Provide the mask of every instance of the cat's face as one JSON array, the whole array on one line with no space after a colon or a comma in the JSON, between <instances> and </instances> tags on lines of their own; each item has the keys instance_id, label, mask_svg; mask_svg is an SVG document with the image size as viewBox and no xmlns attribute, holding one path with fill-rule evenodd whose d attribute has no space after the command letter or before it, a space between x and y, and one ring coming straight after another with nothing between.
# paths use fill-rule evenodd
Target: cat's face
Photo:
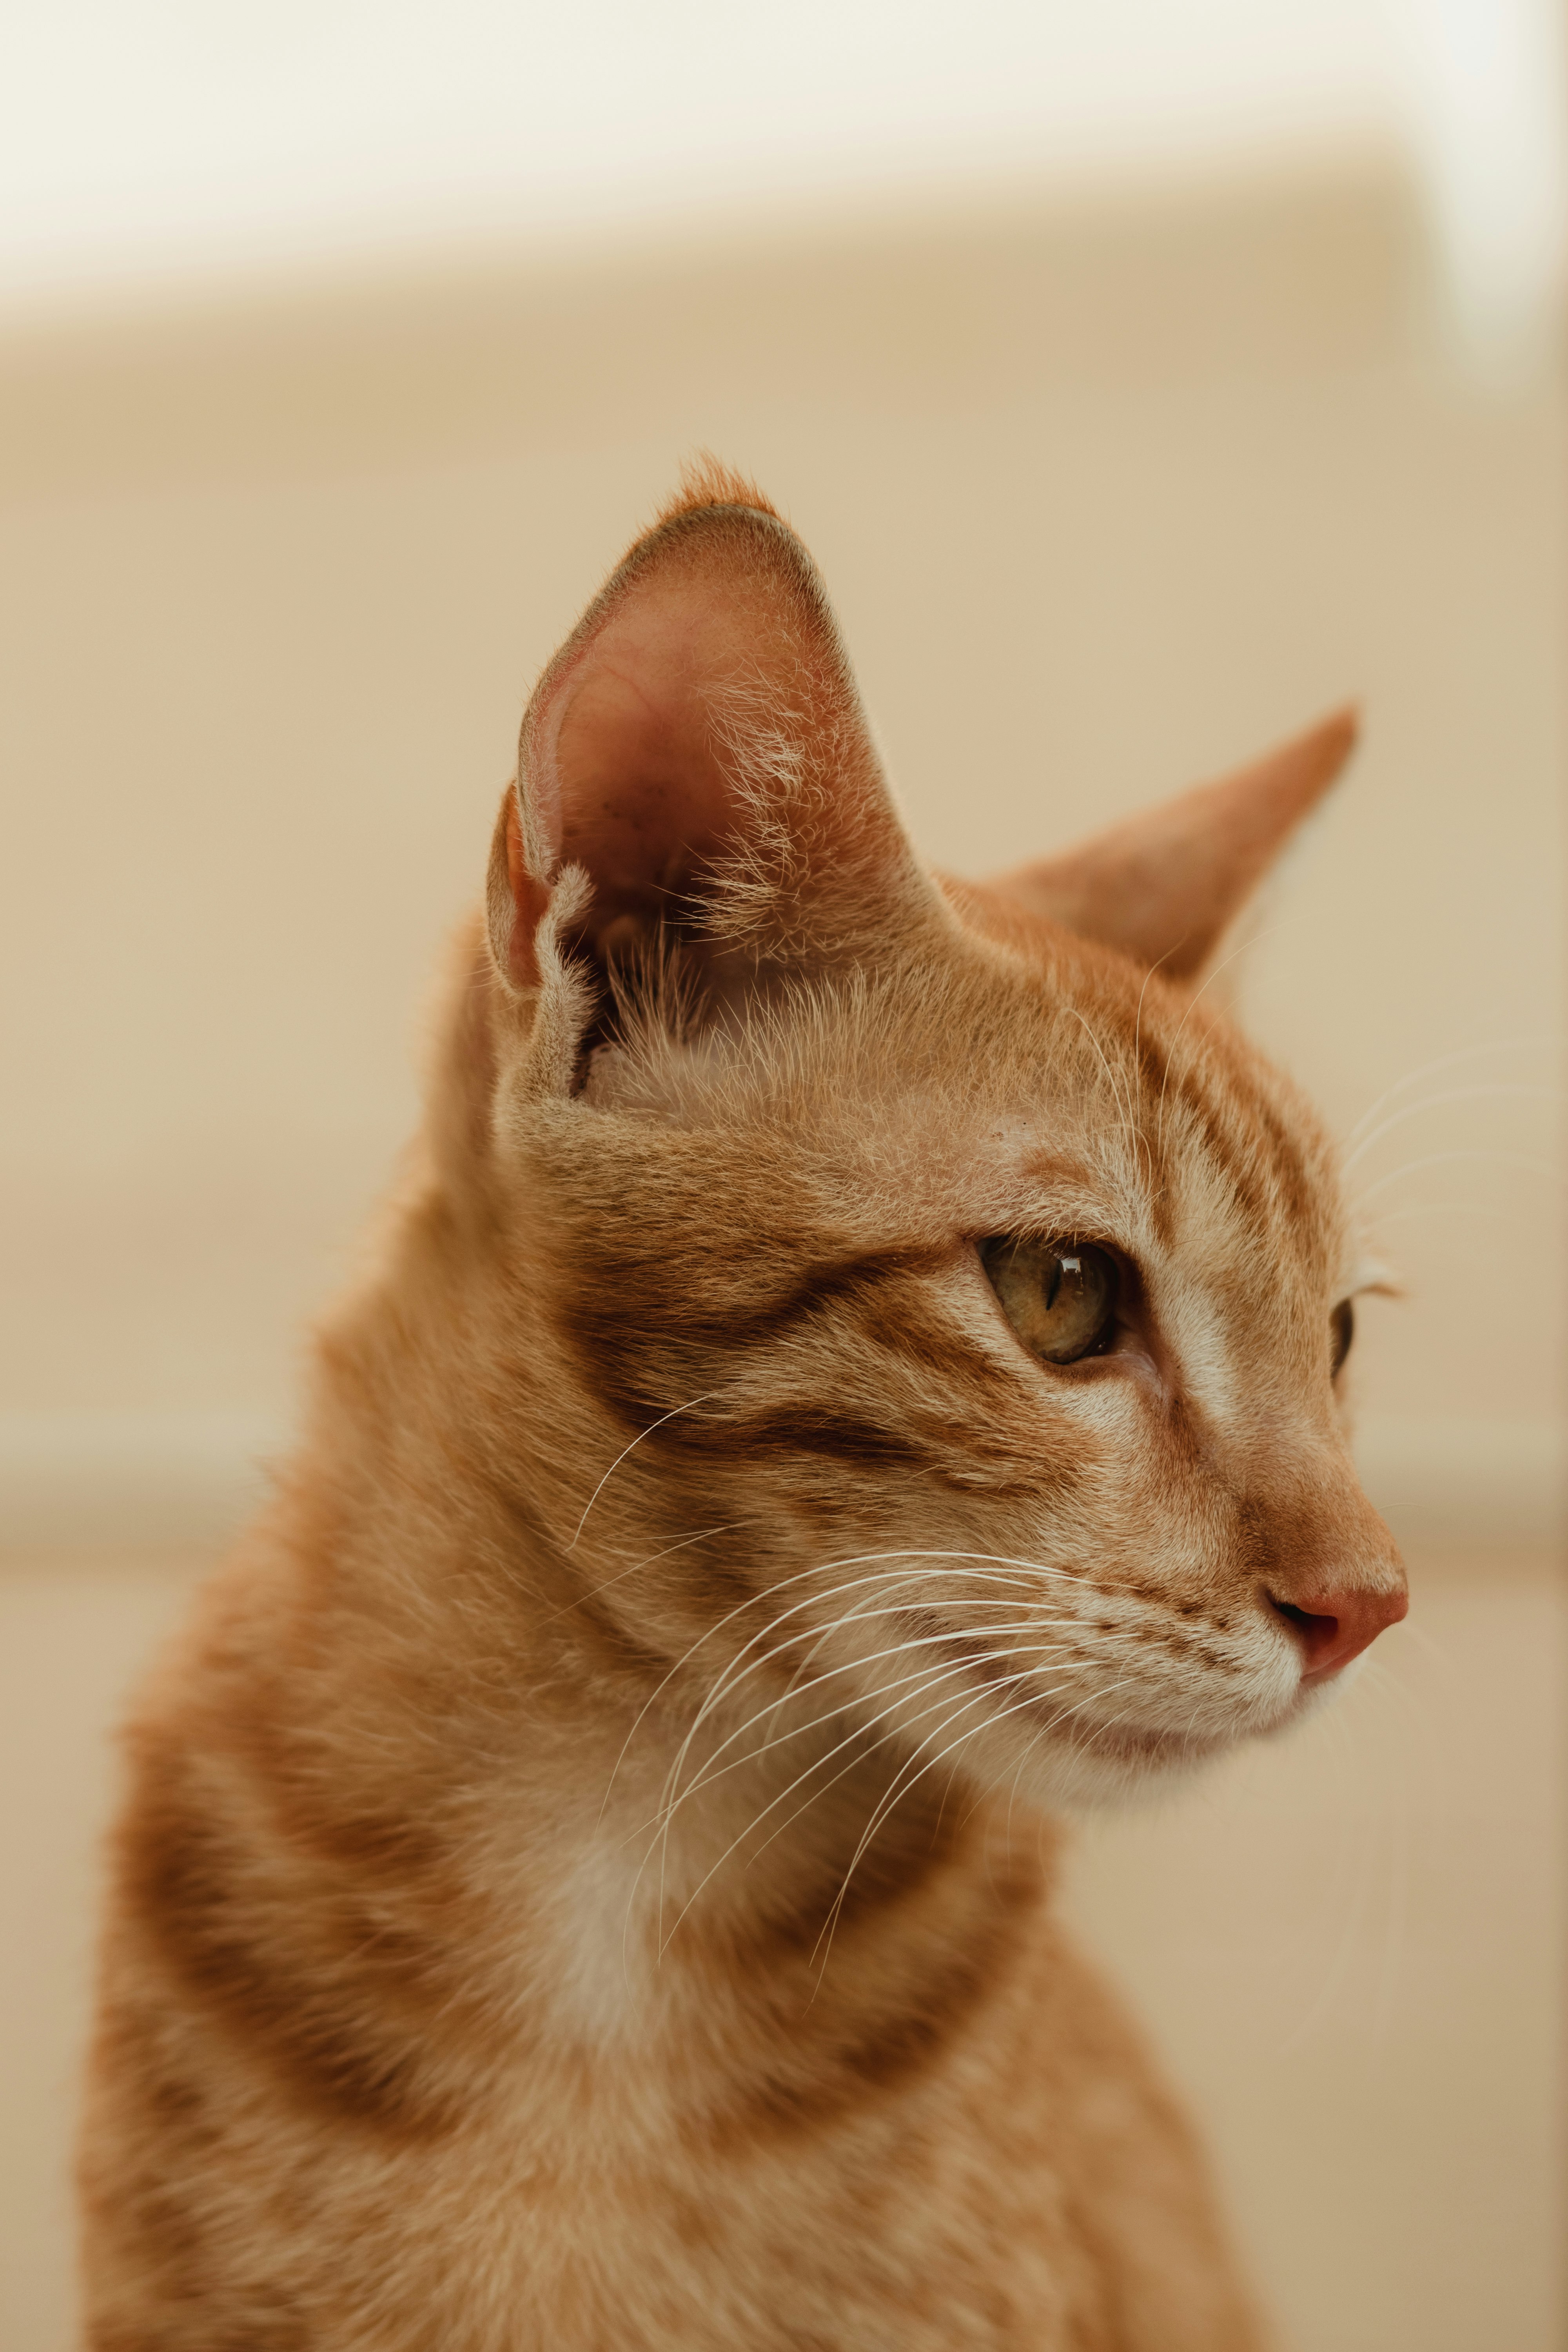
<instances>
[{"instance_id":1,"label":"cat's face","mask_svg":"<svg viewBox=\"0 0 1568 2352\"><path fill-rule=\"evenodd\" d=\"M1336 1393L1358 1272L1329 1149L1295 1093L1194 994L1192 974L1261 859L1255 777L1228 883L1216 805L1201 810L1211 855L1113 835L1110 919L1089 923L1093 850L988 891L936 887L914 866L890 812L832 641L811 635L813 578L783 531L728 504L645 543L542 684L524 740L524 804L500 833L491 907L504 1001L494 1136L511 1271L547 1361L556 1475L535 1503L618 1636L737 1718L779 1700L894 1740L916 1771L963 1769L1047 1801L1106 1793L1292 1719L1405 1603L1398 1557L1351 1469ZM1108 948L1048 919L1054 897ZM556 878L575 850L594 889Z\"/></svg>"}]
</instances>

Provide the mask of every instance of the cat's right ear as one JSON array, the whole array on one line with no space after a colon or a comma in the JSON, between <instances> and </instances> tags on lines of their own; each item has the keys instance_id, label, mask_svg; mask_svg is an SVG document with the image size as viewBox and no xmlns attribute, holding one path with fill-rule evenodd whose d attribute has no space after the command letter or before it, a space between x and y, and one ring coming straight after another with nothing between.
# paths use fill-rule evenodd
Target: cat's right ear
<instances>
[{"instance_id":1,"label":"cat's right ear","mask_svg":"<svg viewBox=\"0 0 1568 2352\"><path fill-rule=\"evenodd\" d=\"M1196 980L1287 840L1336 780L1357 740L1357 715L1346 707L1237 772L1141 812L1058 856L991 879L989 890L1081 936L1117 949L1178 982Z\"/></svg>"},{"instance_id":2,"label":"cat's right ear","mask_svg":"<svg viewBox=\"0 0 1568 2352\"><path fill-rule=\"evenodd\" d=\"M642 941L672 936L690 950L743 942L755 956L826 953L894 906L935 905L934 892L909 847L878 758L831 610L806 550L764 500L737 478L710 470L627 554L539 681L522 726L517 782L503 805L492 854L489 894L490 950L502 984L518 995L537 989L563 946L583 965L605 964ZM560 894L574 868L581 875L569 914Z\"/></svg>"}]
</instances>

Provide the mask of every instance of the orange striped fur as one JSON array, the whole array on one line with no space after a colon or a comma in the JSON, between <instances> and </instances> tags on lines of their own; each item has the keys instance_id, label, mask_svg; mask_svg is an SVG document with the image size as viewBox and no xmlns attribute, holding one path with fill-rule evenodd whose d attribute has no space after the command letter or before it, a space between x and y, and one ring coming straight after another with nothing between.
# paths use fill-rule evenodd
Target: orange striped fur
<instances>
[{"instance_id":1,"label":"orange striped fur","mask_svg":"<svg viewBox=\"0 0 1568 2352\"><path fill-rule=\"evenodd\" d=\"M1148 845L1123 833L990 889L935 883L907 846L810 559L745 484L701 478L628 556L539 685L498 829L487 920L463 940L421 1155L376 1272L325 1334L304 1445L133 1717L81 2158L93 2352L951 2351L1237 2352L1263 2339L1225 2247L1204 2164L1138 2033L1052 1919L1056 1808L1110 1797L1287 1725L1321 1698L1297 1635L1327 1584L1395 1613L1402 1572L1350 1469L1333 1374L1332 1314L1358 1279L1330 1146L1297 1095L1188 984L1263 861L1342 757L1347 730L1320 733ZM999 1235L1094 1245L1120 1268L1116 1318L1099 1351L1060 1365L1028 1352L1002 1310L978 1245Z\"/></svg>"}]
</instances>

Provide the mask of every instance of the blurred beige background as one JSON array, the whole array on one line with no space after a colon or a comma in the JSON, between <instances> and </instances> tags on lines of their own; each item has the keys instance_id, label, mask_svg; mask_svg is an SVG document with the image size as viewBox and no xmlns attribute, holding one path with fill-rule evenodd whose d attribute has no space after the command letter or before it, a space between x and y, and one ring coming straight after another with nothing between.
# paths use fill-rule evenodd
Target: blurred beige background
<instances>
[{"instance_id":1,"label":"blurred beige background","mask_svg":"<svg viewBox=\"0 0 1568 2352\"><path fill-rule=\"evenodd\" d=\"M1413 1286L1405 1304L1366 1309L1363 1382L1370 1457L1386 1492L1540 1534L1549 1507L1560 1322L1550 1105L1562 966L1563 414L1554 379L1489 392L1445 369L1423 326L1424 251L1402 183L1369 160L1308 178L868 222L833 236L611 253L570 265L470 267L26 337L2 347L8 838L0 950L8 1022L0 1440L15 1456L11 1509L93 1542L115 1530L131 1485L159 1538L288 1422L297 1335L415 1116L416 1045L437 945L475 894L529 683L607 566L703 445L756 475L823 563L917 837L938 862L980 873L1247 757L1351 694L1365 707L1365 750L1271 898L1237 978L1248 1018L1349 1132L1393 1088L1356 1174L1374 1243ZM121 1460L126 1410L144 1418Z\"/></svg>"},{"instance_id":2,"label":"blurred beige background","mask_svg":"<svg viewBox=\"0 0 1568 2352\"><path fill-rule=\"evenodd\" d=\"M1397 162L1360 149L1315 163L1102 191L862 207L836 227L675 236L333 278L13 330L0 339L5 768L0 1524L10 1916L0 2007L16 2089L1 2131L0 2337L11 2352L65 2352L70 2322L63 2173L110 1723L131 1671L244 1507L256 1462L287 1440L302 1339L413 1121L428 982L443 935L475 894L531 677L697 446L754 473L822 562L917 838L938 862L981 873L1247 757L1352 693L1365 706L1366 742L1348 782L1282 875L1232 976L1248 1022L1365 1150L1354 1171L1373 1237L1408 1294L1365 1308L1357 1362L1367 1478L1411 1549L1416 1603L1334 1719L1164 1810L1085 1832L1074 1899L1205 2112L1249 2254L1297 2352L1544 2352L1557 2343L1564 1637L1555 1557L1562 1297L1556 1101L1563 965L1563 388L1553 365L1484 380L1458 367L1439 329L1428 243Z\"/></svg>"}]
</instances>

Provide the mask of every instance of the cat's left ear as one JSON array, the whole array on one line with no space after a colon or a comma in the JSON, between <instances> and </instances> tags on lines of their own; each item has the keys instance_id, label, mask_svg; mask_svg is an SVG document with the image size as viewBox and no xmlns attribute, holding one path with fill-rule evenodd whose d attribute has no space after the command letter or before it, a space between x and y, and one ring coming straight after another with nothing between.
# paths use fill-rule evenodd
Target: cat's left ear
<instances>
[{"instance_id":1,"label":"cat's left ear","mask_svg":"<svg viewBox=\"0 0 1568 2352\"><path fill-rule=\"evenodd\" d=\"M522 725L517 784L504 803L492 856L489 899L491 952L503 981L519 992L538 985L561 929L568 954L603 964L664 933L693 945L745 944L752 953L823 952L894 904L935 903L933 888L912 856L880 766L839 635L814 563L795 534L747 483L710 468L626 555L541 678ZM585 877L566 905L559 883L569 868Z\"/></svg>"},{"instance_id":2,"label":"cat's left ear","mask_svg":"<svg viewBox=\"0 0 1568 2352\"><path fill-rule=\"evenodd\" d=\"M992 879L989 889L1080 935L1121 950L1178 982L1196 977L1299 824L1333 783L1357 741L1357 714L1347 708L1230 776L1141 813L1065 853Z\"/></svg>"}]
</instances>

